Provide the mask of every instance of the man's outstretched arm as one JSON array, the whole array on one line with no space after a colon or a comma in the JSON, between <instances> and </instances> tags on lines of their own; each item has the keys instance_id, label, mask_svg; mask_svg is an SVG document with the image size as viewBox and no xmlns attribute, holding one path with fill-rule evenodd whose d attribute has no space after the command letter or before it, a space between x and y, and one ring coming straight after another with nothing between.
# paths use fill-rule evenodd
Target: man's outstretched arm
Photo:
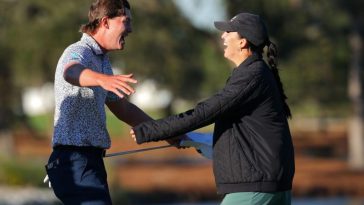
<instances>
[{"instance_id":1,"label":"man's outstretched arm","mask_svg":"<svg viewBox=\"0 0 364 205\"><path fill-rule=\"evenodd\" d=\"M121 98L123 98L124 94L129 95L135 92L133 88L127 84L130 83L134 83L138 82L134 79L132 74L126 75L108 75L96 72L78 63L71 63L66 66L64 73L64 79L69 83L73 85L84 87L93 86L100 86L105 90L113 92Z\"/></svg>"}]
</instances>

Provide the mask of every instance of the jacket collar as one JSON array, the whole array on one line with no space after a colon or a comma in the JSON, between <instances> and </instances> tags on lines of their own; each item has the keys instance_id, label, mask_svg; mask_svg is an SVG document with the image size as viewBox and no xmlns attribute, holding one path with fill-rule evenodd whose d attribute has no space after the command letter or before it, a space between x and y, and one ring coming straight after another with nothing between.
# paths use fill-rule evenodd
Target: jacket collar
<instances>
[{"instance_id":1,"label":"jacket collar","mask_svg":"<svg viewBox=\"0 0 364 205\"><path fill-rule=\"evenodd\" d=\"M238 67L245 67L258 60L262 59L262 55L257 53L253 53L253 54L243 61Z\"/></svg>"}]
</instances>

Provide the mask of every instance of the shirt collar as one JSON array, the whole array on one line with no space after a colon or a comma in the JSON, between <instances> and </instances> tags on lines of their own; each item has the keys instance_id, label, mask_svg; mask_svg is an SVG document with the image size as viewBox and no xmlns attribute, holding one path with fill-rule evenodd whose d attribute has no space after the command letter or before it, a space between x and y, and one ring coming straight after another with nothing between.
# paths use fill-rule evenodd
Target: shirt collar
<instances>
[{"instance_id":1,"label":"shirt collar","mask_svg":"<svg viewBox=\"0 0 364 205\"><path fill-rule=\"evenodd\" d=\"M89 46L96 55L100 55L104 54L104 53L101 48L99 44L97 43L95 39L90 36L89 34L85 33L83 33L81 40L83 42Z\"/></svg>"}]
</instances>

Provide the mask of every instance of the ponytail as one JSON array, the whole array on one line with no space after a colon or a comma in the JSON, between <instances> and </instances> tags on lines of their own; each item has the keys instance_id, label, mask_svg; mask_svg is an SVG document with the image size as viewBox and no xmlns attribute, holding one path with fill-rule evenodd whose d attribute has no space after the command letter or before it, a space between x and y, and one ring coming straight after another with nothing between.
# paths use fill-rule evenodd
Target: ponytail
<instances>
[{"instance_id":1,"label":"ponytail","mask_svg":"<svg viewBox=\"0 0 364 205\"><path fill-rule=\"evenodd\" d=\"M268 45L267 43L268 48L267 57L268 63L278 84L278 86L281 96L284 108L284 110L286 118L290 118L292 117L290 109L286 101L287 100L287 96L285 95L282 83L280 79L279 73L277 65L278 64L277 60L278 52L277 46L275 44L268 40Z\"/></svg>"}]
</instances>

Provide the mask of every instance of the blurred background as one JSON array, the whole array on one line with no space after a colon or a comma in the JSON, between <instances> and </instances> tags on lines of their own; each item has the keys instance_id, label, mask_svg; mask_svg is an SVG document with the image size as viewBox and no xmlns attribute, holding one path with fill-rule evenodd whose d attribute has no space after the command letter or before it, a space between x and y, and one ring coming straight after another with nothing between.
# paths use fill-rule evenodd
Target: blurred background
<instances>
[{"instance_id":1,"label":"blurred background","mask_svg":"<svg viewBox=\"0 0 364 205\"><path fill-rule=\"evenodd\" d=\"M126 38L126 50L112 53L111 58L115 73L133 73L138 80L137 92L129 99L155 118L183 111L222 88L233 66L223 56L221 34L212 27L215 20L227 20L239 12L246 11L260 14L266 21L271 38L279 47L279 61L280 73L293 114L290 124L296 153L296 172L293 188L293 205L346 204L355 205L364 204L364 111L363 80L364 58L363 48L364 28L364 0L334 0L330 1L290 0L130 0L133 18L133 33ZM53 84L55 68L59 57L68 45L80 39L79 26L87 21L87 13L91 0L66 0L60 1L38 0L0 0L0 205L37 205L60 204L43 180L45 173L44 167L51 151L50 143L53 130ZM195 150L170 148L161 150L105 159L114 204L141 205L145 204L202 205L217 205L221 198L216 193L210 161L200 156ZM163 142L137 146L128 135L130 127L119 121L108 112L108 126L112 141L111 152L161 145ZM197 131L212 132L213 125Z\"/></svg>"}]
</instances>

